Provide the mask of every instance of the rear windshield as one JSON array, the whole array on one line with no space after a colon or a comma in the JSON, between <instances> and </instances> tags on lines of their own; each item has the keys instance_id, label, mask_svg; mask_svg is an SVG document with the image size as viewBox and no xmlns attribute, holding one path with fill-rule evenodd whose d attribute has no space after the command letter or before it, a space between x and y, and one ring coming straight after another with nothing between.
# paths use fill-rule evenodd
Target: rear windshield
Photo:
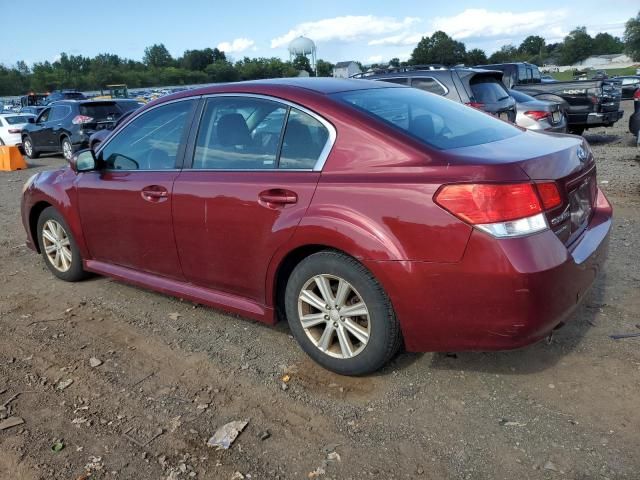
<instances>
[{"instance_id":1,"label":"rear windshield","mask_svg":"<svg viewBox=\"0 0 640 480\"><path fill-rule=\"evenodd\" d=\"M11 116L9 117L4 117L4 120L10 125L23 124L28 123L28 118L30 117L24 116Z\"/></svg>"},{"instance_id":2,"label":"rear windshield","mask_svg":"<svg viewBox=\"0 0 640 480\"><path fill-rule=\"evenodd\" d=\"M461 104L414 88L395 88L394 87L340 92L331 96L397 128L431 146L443 150L494 142L515 136L522 133L519 129L473 108Z\"/></svg>"},{"instance_id":3,"label":"rear windshield","mask_svg":"<svg viewBox=\"0 0 640 480\"><path fill-rule=\"evenodd\" d=\"M495 78L487 76L476 76L471 80L470 85L475 101L478 102L487 104L496 103L509 97L508 93L501 83L498 82Z\"/></svg>"},{"instance_id":4,"label":"rear windshield","mask_svg":"<svg viewBox=\"0 0 640 480\"><path fill-rule=\"evenodd\" d=\"M86 116L93 118L95 121L114 120L121 116L122 111L115 102L104 102L106 103L83 104L79 106L80 114Z\"/></svg>"},{"instance_id":5,"label":"rear windshield","mask_svg":"<svg viewBox=\"0 0 640 480\"><path fill-rule=\"evenodd\" d=\"M535 101L535 98L521 92L514 90L509 90L509 94L519 103L524 103L528 102Z\"/></svg>"},{"instance_id":6,"label":"rear windshield","mask_svg":"<svg viewBox=\"0 0 640 480\"><path fill-rule=\"evenodd\" d=\"M66 92L62 94L65 99L82 99L86 98L83 93L77 92Z\"/></svg>"}]
</instances>

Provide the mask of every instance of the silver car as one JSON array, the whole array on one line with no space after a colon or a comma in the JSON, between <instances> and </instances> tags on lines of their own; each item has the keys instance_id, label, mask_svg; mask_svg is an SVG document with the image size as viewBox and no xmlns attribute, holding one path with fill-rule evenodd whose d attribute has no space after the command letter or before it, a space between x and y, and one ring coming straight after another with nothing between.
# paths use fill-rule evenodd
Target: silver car
<instances>
[{"instance_id":1,"label":"silver car","mask_svg":"<svg viewBox=\"0 0 640 480\"><path fill-rule=\"evenodd\" d=\"M531 130L564 133L567 131L567 119L560 103L538 100L528 95L516 90L510 90L509 93L517 101L516 108L517 112L516 119L516 124L521 127L526 128Z\"/></svg>"}]
</instances>

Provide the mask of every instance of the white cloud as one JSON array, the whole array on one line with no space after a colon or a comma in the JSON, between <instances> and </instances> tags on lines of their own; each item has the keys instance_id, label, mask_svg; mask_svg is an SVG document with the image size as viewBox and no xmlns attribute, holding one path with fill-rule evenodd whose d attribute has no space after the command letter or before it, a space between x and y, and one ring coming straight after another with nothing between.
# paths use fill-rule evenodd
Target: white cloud
<instances>
[{"instance_id":1,"label":"white cloud","mask_svg":"<svg viewBox=\"0 0 640 480\"><path fill-rule=\"evenodd\" d=\"M483 9L467 9L457 15L449 17L436 17L433 22L433 31L442 30L454 38L459 39L489 37L500 37L517 36L534 33L543 35L551 29L557 28L567 15L566 10L542 11L532 11L519 13L509 12L496 12ZM557 29L554 33L558 33Z\"/></svg>"},{"instance_id":2,"label":"white cloud","mask_svg":"<svg viewBox=\"0 0 640 480\"><path fill-rule=\"evenodd\" d=\"M368 45L373 46L382 46L391 45L395 46L404 45L414 45L418 43L424 35L430 35L430 33L418 33L406 32L382 38L374 39L368 42Z\"/></svg>"},{"instance_id":3,"label":"white cloud","mask_svg":"<svg viewBox=\"0 0 640 480\"><path fill-rule=\"evenodd\" d=\"M421 20L415 17L406 17L401 19L393 17L380 17L368 15L366 16L345 16L323 19L318 21L306 22L297 25L287 33L271 40L271 48L277 48L287 46L292 40L299 36L307 36L317 42L336 40L345 41L354 41L362 38L398 32L409 28Z\"/></svg>"},{"instance_id":4,"label":"white cloud","mask_svg":"<svg viewBox=\"0 0 640 480\"><path fill-rule=\"evenodd\" d=\"M217 48L227 53L239 53L244 51L254 46L255 42L253 40L246 38L237 38L230 42L222 42L217 45Z\"/></svg>"},{"instance_id":5,"label":"white cloud","mask_svg":"<svg viewBox=\"0 0 640 480\"><path fill-rule=\"evenodd\" d=\"M380 63L382 62L384 57L381 55L373 55L368 58L368 62L371 63Z\"/></svg>"}]
</instances>

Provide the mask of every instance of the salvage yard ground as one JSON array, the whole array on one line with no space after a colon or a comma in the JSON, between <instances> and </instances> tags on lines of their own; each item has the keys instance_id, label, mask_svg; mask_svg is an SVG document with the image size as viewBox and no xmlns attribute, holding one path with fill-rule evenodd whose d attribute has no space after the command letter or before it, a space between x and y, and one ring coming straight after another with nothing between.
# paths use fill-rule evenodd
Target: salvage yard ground
<instances>
[{"instance_id":1,"label":"salvage yard ground","mask_svg":"<svg viewBox=\"0 0 640 480\"><path fill-rule=\"evenodd\" d=\"M640 153L626 127L632 104L624 101L625 117L613 128L591 130L586 135L597 156L600 185L614 205L615 217L608 263L582 307L549 344L543 343L518 351L497 353L403 354L378 374L363 378L346 378L329 373L311 362L290 336L286 325L269 327L99 277L73 285L54 279L40 258L24 247L24 234L18 214L22 183L34 172L65 165L61 157L41 157L26 171L0 173L0 479L307 479L578 479L637 479L640 471L640 337L612 340L608 335L639 332L640 316ZM229 450L215 450L205 444L219 427L234 420L249 422ZM5 428L4 419L17 417L25 423Z\"/></svg>"}]
</instances>

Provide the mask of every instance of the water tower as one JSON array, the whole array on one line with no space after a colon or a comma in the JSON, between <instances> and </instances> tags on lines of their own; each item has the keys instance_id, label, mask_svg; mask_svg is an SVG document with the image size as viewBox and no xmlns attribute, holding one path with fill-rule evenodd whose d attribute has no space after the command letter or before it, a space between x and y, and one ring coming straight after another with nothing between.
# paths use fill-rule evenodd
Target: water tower
<instances>
[{"instance_id":1,"label":"water tower","mask_svg":"<svg viewBox=\"0 0 640 480\"><path fill-rule=\"evenodd\" d=\"M290 62L300 55L307 57L310 55L310 61L311 67L314 72L316 71L316 48L315 44L311 39L301 36L290 42L288 49L290 54Z\"/></svg>"}]
</instances>

